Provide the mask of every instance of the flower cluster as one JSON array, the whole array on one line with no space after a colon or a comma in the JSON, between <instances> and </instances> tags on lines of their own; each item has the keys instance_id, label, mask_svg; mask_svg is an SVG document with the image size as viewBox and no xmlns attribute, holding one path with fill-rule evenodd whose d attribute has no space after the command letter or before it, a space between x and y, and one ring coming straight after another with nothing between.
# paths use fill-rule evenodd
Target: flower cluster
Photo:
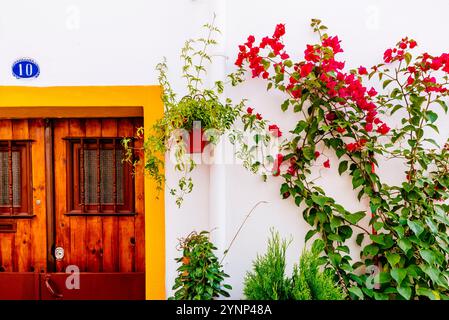
<instances>
[{"instance_id":1,"label":"flower cluster","mask_svg":"<svg viewBox=\"0 0 449 320\"><path fill-rule=\"evenodd\" d=\"M263 37L259 45L255 46L256 38L250 34L245 44L239 46L239 52L235 64L241 68L247 65L251 71L252 77L260 77L267 80L284 91L294 100L301 101L303 93L315 90L332 106L326 110L326 120L338 134L345 134L348 129L338 124L349 120L345 113L337 110L348 107L359 114L363 114L363 121L359 124L367 133L374 131L384 136L391 130L378 116L377 105L373 102L378 92L373 88L369 89L363 85L362 78L369 73L365 67L360 66L356 72L344 72L345 63L334 59L337 54L343 52L340 39L336 36L323 35L320 44L308 44L304 52L304 60L294 63L289 59L289 55L285 52L282 38L285 33L285 24L277 24L272 37ZM347 151L360 149L365 144L357 137L355 142L348 144ZM412 47L416 45L413 41L406 40L407 46ZM280 132L278 126L272 126L268 130ZM331 165L327 161L322 165L327 168ZM278 168L274 167L274 172L278 172ZM275 134L279 138L283 134ZM285 79L286 83L282 81L277 79Z\"/></svg>"}]
</instances>

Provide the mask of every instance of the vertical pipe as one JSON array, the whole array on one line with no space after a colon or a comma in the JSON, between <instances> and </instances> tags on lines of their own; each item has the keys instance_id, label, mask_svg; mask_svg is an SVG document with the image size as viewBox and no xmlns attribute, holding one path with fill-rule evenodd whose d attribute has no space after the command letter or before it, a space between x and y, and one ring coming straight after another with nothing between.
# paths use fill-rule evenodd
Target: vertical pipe
<instances>
[{"instance_id":1,"label":"vertical pipe","mask_svg":"<svg viewBox=\"0 0 449 320\"><path fill-rule=\"evenodd\" d=\"M84 164L85 166L84 159L84 148L85 148L84 144L84 140L85 139L81 138L80 157L79 161L80 165L80 185L81 183L80 190L80 197L81 213L85 213L85 169Z\"/></svg>"},{"instance_id":2,"label":"vertical pipe","mask_svg":"<svg viewBox=\"0 0 449 320\"><path fill-rule=\"evenodd\" d=\"M9 195L10 215L12 216L14 212L13 193L13 170L12 147L12 141L8 141L8 175L9 173L8 181Z\"/></svg>"},{"instance_id":3,"label":"vertical pipe","mask_svg":"<svg viewBox=\"0 0 449 320\"><path fill-rule=\"evenodd\" d=\"M213 162L210 167L209 182L210 186L209 193L209 228L213 231L211 235L211 239L218 249L217 254L221 260L225 249L226 241L226 169L223 160L223 140L215 147ZM209 74L210 77L209 82L210 84L216 81L225 81L226 58L225 54L226 42L226 0L213 0L211 3L211 10L216 15L215 22L217 27L221 30L221 34L216 34L217 45L213 47L212 57L214 62L211 66ZM225 102L223 97L221 103ZM226 96L223 93L222 97Z\"/></svg>"},{"instance_id":4,"label":"vertical pipe","mask_svg":"<svg viewBox=\"0 0 449 320\"><path fill-rule=\"evenodd\" d=\"M97 155L97 199L97 210L99 214L101 211L101 179L100 160L100 140L98 137L96 141L97 143L96 147Z\"/></svg>"}]
</instances>

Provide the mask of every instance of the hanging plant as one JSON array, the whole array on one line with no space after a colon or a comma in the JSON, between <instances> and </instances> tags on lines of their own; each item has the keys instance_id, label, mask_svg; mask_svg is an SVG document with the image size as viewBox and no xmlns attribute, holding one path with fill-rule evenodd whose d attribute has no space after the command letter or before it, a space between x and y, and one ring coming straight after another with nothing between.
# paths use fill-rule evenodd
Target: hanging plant
<instances>
[{"instance_id":1,"label":"hanging plant","mask_svg":"<svg viewBox=\"0 0 449 320\"><path fill-rule=\"evenodd\" d=\"M288 116L297 118L296 125L283 135L278 154L264 155L262 159L256 155L266 144L267 135L260 136L259 132L268 129L267 124L250 109L242 119L245 133L255 132L256 141L252 145L242 138L244 134L236 134L234 141L244 152L239 154L247 168L265 176L279 176L283 181L279 192L284 199L292 199L297 206L302 208L303 216L312 228L306 235L306 241L315 236L315 243L321 242L327 268L332 269L344 291L353 299L449 299L449 267L448 206L445 201L449 198L449 148L447 143L442 147L433 137L440 134L437 124L438 111L447 112L447 105L444 99L448 94L449 54L433 55L426 53L414 57L413 52L418 43L406 37L384 53L383 62L369 69L362 66L354 70L344 71L345 63L335 58L342 50L338 36L329 35L320 20L313 19L311 25L321 41L307 46L302 60L295 62L290 59L282 40L286 27L280 23L271 37L264 37L257 45L254 36L249 36L247 42L239 47L239 54L235 64L240 68L234 76L237 82L243 82L242 74L248 70L254 77L266 79L269 89L279 90L287 96L280 107ZM327 194L318 183L321 171L337 166L340 175L349 175L355 194L369 202L369 211L351 212ZM402 185L390 185L377 174L377 167L392 158L399 160L404 169ZM353 261L348 241L353 238L360 248L360 258ZM383 121L394 115L401 116L398 125L392 129ZM379 93L363 83L378 80L383 91ZM364 218L369 215L369 228Z\"/></svg>"},{"instance_id":2,"label":"hanging plant","mask_svg":"<svg viewBox=\"0 0 449 320\"><path fill-rule=\"evenodd\" d=\"M221 135L231 126L243 107L243 102L234 106L229 98L222 101L223 85L222 81L215 81L213 88L204 88L204 79L207 74L206 64L212 63L212 57L209 51L217 43L214 38L219 31L214 24L215 16L212 23L203 25L208 34L205 38L186 40L180 56L183 62L182 73L181 77L185 79L187 94L178 99L167 76L167 65L165 60L157 65L156 69L159 73L159 83L163 91L161 96L164 106L164 115L150 129L144 143L145 163L144 167L146 172L156 181L159 193L166 182L163 172L164 164L164 156L168 151L172 155L171 159L174 163L174 169L182 175L175 188L168 186L171 195L175 196L177 205L181 206L184 196L193 190L193 182L190 174L197 165L190 153L202 153L207 144L211 143L216 144L219 140ZM132 155L133 151L128 139L124 139L123 143L127 152L127 161L133 162ZM142 129L137 133L142 135Z\"/></svg>"}]
</instances>

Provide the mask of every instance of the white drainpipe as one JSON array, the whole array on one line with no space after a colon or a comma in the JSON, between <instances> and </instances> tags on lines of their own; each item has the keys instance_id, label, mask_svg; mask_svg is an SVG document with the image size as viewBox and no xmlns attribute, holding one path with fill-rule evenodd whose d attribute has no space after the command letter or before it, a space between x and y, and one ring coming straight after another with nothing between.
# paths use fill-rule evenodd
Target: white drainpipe
<instances>
[{"instance_id":1,"label":"white drainpipe","mask_svg":"<svg viewBox=\"0 0 449 320\"><path fill-rule=\"evenodd\" d=\"M215 161L210 165L209 188L209 226L212 231L211 239L217 248L217 254L220 260L226 247L226 169L224 161L224 141L222 141L215 147ZM217 36L218 45L214 46L213 57L213 63L211 66L209 74L210 78L210 84L218 80L225 81L226 74L226 57L225 53L226 43L226 0L211 0L211 11L216 14L215 23L222 33ZM222 140L227 139L223 135Z\"/></svg>"}]
</instances>

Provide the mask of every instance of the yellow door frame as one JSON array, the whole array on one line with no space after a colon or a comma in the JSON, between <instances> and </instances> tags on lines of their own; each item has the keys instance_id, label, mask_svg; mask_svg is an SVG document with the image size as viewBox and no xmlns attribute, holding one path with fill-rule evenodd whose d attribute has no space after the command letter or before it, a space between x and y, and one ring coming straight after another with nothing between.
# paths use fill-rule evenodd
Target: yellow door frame
<instances>
[{"instance_id":1,"label":"yellow door frame","mask_svg":"<svg viewBox=\"0 0 449 320\"><path fill-rule=\"evenodd\" d=\"M144 116L144 132L148 132L151 126L163 113L163 106L160 96L160 86L80 86L46 87L0 86L0 118L48 118L83 117L87 115L91 117L132 116ZM146 279L146 299L165 299L165 221L164 197L162 193L157 199L155 195L156 185L147 175L145 181L145 247Z\"/></svg>"}]
</instances>

